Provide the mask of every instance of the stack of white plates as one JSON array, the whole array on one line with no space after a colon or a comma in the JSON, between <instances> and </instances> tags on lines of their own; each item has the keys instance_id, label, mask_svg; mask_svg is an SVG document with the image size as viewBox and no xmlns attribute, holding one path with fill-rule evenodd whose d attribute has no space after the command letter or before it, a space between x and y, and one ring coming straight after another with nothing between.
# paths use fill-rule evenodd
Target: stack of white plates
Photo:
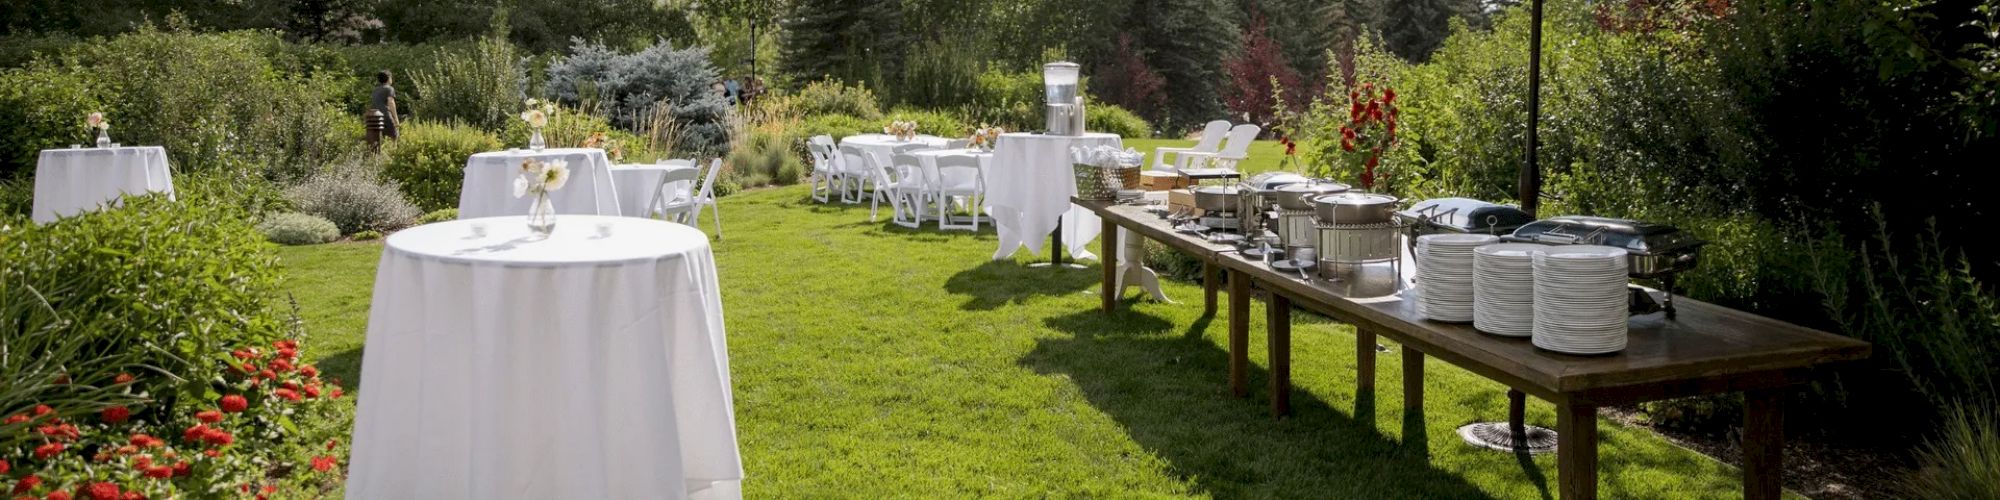
<instances>
[{"instance_id":1,"label":"stack of white plates","mask_svg":"<svg viewBox=\"0 0 2000 500\"><path fill-rule=\"evenodd\" d=\"M1434 234L1418 237L1416 252L1418 298L1416 305L1417 312L1427 319L1445 322L1469 322L1474 320L1474 248L1498 242L1497 236L1474 234Z\"/></svg>"},{"instance_id":2,"label":"stack of white plates","mask_svg":"<svg viewBox=\"0 0 2000 500\"><path fill-rule=\"evenodd\" d=\"M1600 354L1620 351L1627 346L1628 295L1627 252L1619 248L1599 246L1554 246L1533 251L1534 287L1532 344L1551 351L1575 354Z\"/></svg>"},{"instance_id":3,"label":"stack of white plates","mask_svg":"<svg viewBox=\"0 0 2000 500\"><path fill-rule=\"evenodd\" d=\"M1550 247L1529 243L1504 243L1478 247L1475 252L1474 300L1474 325L1477 330L1497 335L1513 337L1530 337L1533 331L1535 311L1534 306L1535 278L1532 253Z\"/></svg>"}]
</instances>

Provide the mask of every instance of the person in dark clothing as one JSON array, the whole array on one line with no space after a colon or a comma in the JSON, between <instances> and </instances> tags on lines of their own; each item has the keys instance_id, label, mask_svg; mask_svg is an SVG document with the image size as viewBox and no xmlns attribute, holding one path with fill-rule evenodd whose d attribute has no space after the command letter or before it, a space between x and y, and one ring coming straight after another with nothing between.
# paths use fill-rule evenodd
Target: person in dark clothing
<instances>
[{"instance_id":1,"label":"person in dark clothing","mask_svg":"<svg viewBox=\"0 0 2000 500\"><path fill-rule=\"evenodd\" d=\"M373 91L370 99L369 110L379 112L383 115L381 136L391 139L399 138L399 121L393 85L393 74L388 70L382 70L376 74L378 85Z\"/></svg>"}]
</instances>

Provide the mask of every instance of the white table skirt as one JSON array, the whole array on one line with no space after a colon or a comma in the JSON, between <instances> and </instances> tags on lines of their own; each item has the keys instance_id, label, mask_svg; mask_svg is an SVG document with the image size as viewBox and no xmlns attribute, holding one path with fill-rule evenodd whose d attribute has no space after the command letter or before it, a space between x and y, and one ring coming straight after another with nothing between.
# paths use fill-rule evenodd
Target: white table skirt
<instances>
[{"instance_id":1,"label":"white table skirt","mask_svg":"<svg viewBox=\"0 0 2000 500\"><path fill-rule=\"evenodd\" d=\"M928 135L918 135L908 141L900 141L893 136L881 134L863 134L842 138L839 145L856 147L885 159L892 159L896 148L914 145L921 145L932 148L942 148L948 145L949 140L940 137Z\"/></svg>"},{"instance_id":2,"label":"white table skirt","mask_svg":"<svg viewBox=\"0 0 2000 500\"><path fill-rule=\"evenodd\" d=\"M559 216L553 237L540 241L527 240L525 217L460 220L417 227L390 235L380 262L370 315L346 496L351 499L738 498L743 475L736 441L722 305L708 238L695 229L658 220L600 216ZM610 237L597 236L598 224L610 225ZM484 225L487 236L474 237L475 225Z\"/></svg>"},{"instance_id":3,"label":"white table skirt","mask_svg":"<svg viewBox=\"0 0 2000 500\"><path fill-rule=\"evenodd\" d=\"M999 235L1000 246L993 258L997 260L1008 259L1024 245L1031 253L1041 251L1044 238L1053 232L1059 220L1064 231L1063 240L1072 257L1081 259L1095 257L1086 249L1101 229L1099 219L1091 212L1069 202L1076 192L1070 147L1122 146L1122 138L1116 134L1090 133L1077 137L1019 133L1002 134L996 145L995 157L986 178L988 203Z\"/></svg>"},{"instance_id":4,"label":"white table skirt","mask_svg":"<svg viewBox=\"0 0 2000 500\"><path fill-rule=\"evenodd\" d=\"M170 199L175 195L166 150L157 146L136 147L63 149L44 150L39 153L35 179L32 218L36 223L46 223L95 209L108 203L115 205L125 194L166 193Z\"/></svg>"},{"instance_id":5,"label":"white table skirt","mask_svg":"<svg viewBox=\"0 0 2000 500\"><path fill-rule=\"evenodd\" d=\"M602 149L558 148L538 152L522 149L479 153L471 156L466 164L459 208L459 219L523 215L528 213L534 198L530 196L515 198L513 194L513 183L524 160L532 158L547 161L558 159L566 160L572 175L566 186L549 194L557 214L592 215L618 215L622 213L608 158Z\"/></svg>"},{"instance_id":6,"label":"white table skirt","mask_svg":"<svg viewBox=\"0 0 2000 500\"><path fill-rule=\"evenodd\" d=\"M630 217L650 217L653 211L652 207L648 207L652 200L663 176L673 170L696 170L694 166L682 164L628 164L624 165L613 165L610 170L616 189L622 215ZM672 191L668 193L666 201L691 198L693 185L693 181L681 181L669 186Z\"/></svg>"}]
</instances>

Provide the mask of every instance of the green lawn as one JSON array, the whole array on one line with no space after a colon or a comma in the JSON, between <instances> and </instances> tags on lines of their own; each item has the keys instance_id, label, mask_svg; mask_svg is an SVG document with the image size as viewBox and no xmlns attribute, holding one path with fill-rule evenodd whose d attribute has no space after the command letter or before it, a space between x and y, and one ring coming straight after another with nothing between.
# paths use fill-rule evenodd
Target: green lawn
<instances>
[{"instance_id":1,"label":"green lawn","mask_svg":"<svg viewBox=\"0 0 2000 500\"><path fill-rule=\"evenodd\" d=\"M988 261L997 241L990 230L977 234L911 231L868 220L867 207L826 207L807 202L803 186L743 193L722 200L728 239L715 243L724 296L747 497L1174 496L1361 498L1549 498L1557 470L1552 454L1526 460L1461 444L1453 429L1468 422L1505 419L1504 387L1434 360L1426 382L1429 403L1422 414L1402 413L1399 356L1380 356L1378 390L1355 394L1351 327L1302 319L1295 329L1293 417L1275 421L1267 415L1264 371L1252 367L1253 396L1242 401L1227 396L1225 318L1202 315L1199 286L1170 281L1165 290L1181 304L1128 301L1129 309L1111 316L1097 312L1097 271L1026 268L1033 255L1002 263ZM307 347L333 375L355 384L379 244L336 244L285 249L282 254L311 335ZM1739 494L1738 471L1644 432L1600 420L1602 493L1607 497L1733 497ZM1251 313L1253 361L1264 360L1260 303ZM1530 422L1553 427L1552 407L1538 401L1529 406Z\"/></svg>"}]
</instances>

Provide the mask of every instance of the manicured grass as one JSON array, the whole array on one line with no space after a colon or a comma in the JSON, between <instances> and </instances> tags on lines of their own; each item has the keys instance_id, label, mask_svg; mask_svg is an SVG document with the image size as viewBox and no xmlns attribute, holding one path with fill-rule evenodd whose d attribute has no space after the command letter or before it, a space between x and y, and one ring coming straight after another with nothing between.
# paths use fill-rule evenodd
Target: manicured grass
<instances>
[{"instance_id":1,"label":"manicured grass","mask_svg":"<svg viewBox=\"0 0 2000 500\"><path fill-rule=\"evenodd\" d=\"M1273 139L1253 142L1249 151L1249 157L1238 165L1239 170L1246 173L1253 173L1279 169L1283 159L1284 147ZM1150 167L1154 158L1154 149L1158 147L1192 147L1197 141L1189 140L1145 139L1127 139L1123 141L1126 147L1137 150L1146 155L1147 166Z\"/></svg>"},{"instance_id":2,"label":"manicured grass","mask_svg":"<svg viewBox=\"0 0 2000 500\"><path fill-rule=\"evenodd\" d=\"M1528 459L1467 447L1453 431L1462 424L1505 419L1504 387L1438 361L1429 363L1424 411L1403 413L1399 355L1379 357L1377 390L1356 395L1352 328L1295 315L1293 417L1275 421L1267 414L1261 303L1252 307L1252 397L1240 400L1227 396L1225 317L1203 315L1199 286L1169 281L1165 289L1178 305L1126 299L1127 308L1111 316L1097 312L1097 270L1053 270L1023 265L1044 255L990 262L996 240L990 229L979 234L911 231L868 220L867 207L827 207L806 202L803 186L738 194L721 201L728 239L714 242L723 287L746 497L1181 496L1353 498L1547 498L1554 495L1556 467L1552 454ZM322 363L353 380L379 244L340 244L284 249L283 256L312 334L308 347L333 359ZM1608 498L1729 497L1741 494L1738 471L1646 432L1600 420L1602 492ZM1552 407L1536 400L1527 409L1531 423L1553 427Z\"/></svg>"}]
</instances>

